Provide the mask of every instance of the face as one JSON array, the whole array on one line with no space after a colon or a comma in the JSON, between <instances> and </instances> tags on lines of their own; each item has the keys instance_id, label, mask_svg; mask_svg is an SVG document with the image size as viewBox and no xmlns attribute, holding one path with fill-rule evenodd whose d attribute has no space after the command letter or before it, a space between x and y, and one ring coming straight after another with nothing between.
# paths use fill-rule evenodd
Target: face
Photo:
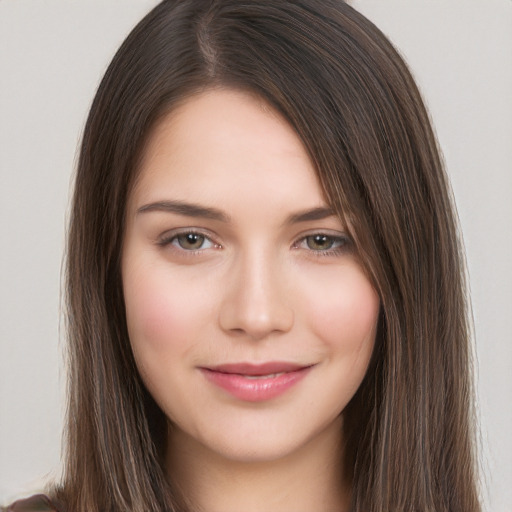
<instances>
[{"instance_id":1,"label":"face","mask_svg":"<svg viewBox=\"0 0 512 512\"><path fill-rule=\"evenodd\" d=\"M227 90L212 90L190 98L162 120L154 131L145 152L139 177L129 200L122 263L122 275L129 336L137 366L148 389L169 420L174 436L194 450L209 451L230 460L247 461L275 460L301 450L340 431L341 414L364 377L373 350L380 300L361 266L345 226L330 210L304 147L292 128L261 100L243 93Z\"/></svg>"}]
</instances>

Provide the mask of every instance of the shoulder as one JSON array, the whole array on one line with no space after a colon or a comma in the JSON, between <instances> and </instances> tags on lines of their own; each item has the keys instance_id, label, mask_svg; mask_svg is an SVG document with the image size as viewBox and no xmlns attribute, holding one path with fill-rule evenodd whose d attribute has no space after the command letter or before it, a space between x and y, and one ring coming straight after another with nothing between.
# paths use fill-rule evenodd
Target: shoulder
<instances>
[{"instance_id":1,"label":"shoulder","mask_svg":"<svg viewBox=\"0 0 512 512\"><path fill-rule=\"evenodd\" d=\"M19 500L13 503L6 508L1 510L5 512L61 512L61 509L58 509L48 496L42 494L38 494L26 499Z\"/></svg>"}]
</instances>

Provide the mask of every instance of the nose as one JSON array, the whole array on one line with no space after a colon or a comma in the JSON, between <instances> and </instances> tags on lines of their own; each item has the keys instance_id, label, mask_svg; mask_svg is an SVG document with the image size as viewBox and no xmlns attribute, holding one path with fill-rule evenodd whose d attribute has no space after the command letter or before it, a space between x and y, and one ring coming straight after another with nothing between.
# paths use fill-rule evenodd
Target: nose
<instances>
[{"instance_id":1,"label":"nose","mask_svg":"<svg viewBox=\"0 0 512 512\"><path fill-rule=\"evenodd\" d=\"M222 329L230 334L243 335L254 340L261 340L273 334L284 333L290 330L294 321L294 312L291 304L293 291L287 286L282 267L270 258L266 257L262 254L252 254L237 260L230 272L224 292L219 315L219 322Z\"/></svg>"}]
</instances>

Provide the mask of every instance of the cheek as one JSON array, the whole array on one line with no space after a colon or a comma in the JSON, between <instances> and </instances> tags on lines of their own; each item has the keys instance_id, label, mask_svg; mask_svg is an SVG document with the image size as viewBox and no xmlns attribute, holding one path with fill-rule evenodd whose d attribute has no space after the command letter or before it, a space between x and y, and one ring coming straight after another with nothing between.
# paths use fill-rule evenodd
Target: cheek
<instances>
[{"instance_id":1,"label":"cheek","mask_svg":"<svg viewBox=\"0 0 512 512\"><path fill-rule=\"evenodd\" d=\"M174 297L165 290L165 283L155 279L146 273L143 280L134 275L124 279L124 292L128 330L132 344L136 349L140 345L150 346L155 350L162 350L168 345L170 340L169 336L171 332L179 335L181 317L183 312L178 309L180 303L172 298Z\"/></svg>"},{"instance_id":2,"label":"cheek","mask_svg":"<svg viewBox=\"0 0 512 512\"><path fill-rule=\"evenodd\" d=\"M138 362L150 360L157 364L159 360L165 360L190 351L197 339L202 323L197 320L208 316L206 312L209 307L207 296L198 292L191 282L181 276L169 272L168 268L160 268L156 265L133 266L123 277L123 285L128 331L131 344Z\"/></svg>"},{"instance_id":3,"label":"cheek","mask_svg":"<svg viewBox=\"0 0 512 512\"><path fill-rule=\"evenodd\" d=\"M332 393L326 398L332 411L337 414L342 411L357 391L366 373L373 352L380 308L380 301L377 293L360 269L354 267L347 272L342 272L324 281L323 290L319 289L311 301L310 314L310 327L322 344L322 350L328 361L325 375Z\"/></svg>"},{"instance_id":4,"label":"cheek","mask_svg":"<svg viewBox=\"0 0 512 512\"><path fill-rule=\"evenodd\" d=\"M369 359L374 343L376 328L380 307L380 301L377 293L362 271L357 268L351 268L324 281L325 286L316 288L309 305L311 327L327 346L338 355L355 355L360 353Z\"/></svg>"}]
</instances>

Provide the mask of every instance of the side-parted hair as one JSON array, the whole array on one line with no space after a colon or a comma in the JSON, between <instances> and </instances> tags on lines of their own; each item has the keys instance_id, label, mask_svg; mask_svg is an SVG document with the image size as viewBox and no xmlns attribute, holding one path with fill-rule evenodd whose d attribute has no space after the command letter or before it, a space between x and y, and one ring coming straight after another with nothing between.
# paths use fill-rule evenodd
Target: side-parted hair
<instances>
[{"instance_id":1,"label":"side-parted hair","mask_svg":"<svg viewBox=\"0 0 512 512\"><path fill-rule=\"evenodd\" d=\"M97 91L84 132L76 177L67 252L67 291L69 350L69 388L65 474L55 494L70 512L157 512L186 510L186 497L181 496L163 467L167 420L144 386L137 371L127 333L120 266L127 200L137 175L140 160L155 123L185 99L212 88L229 88L257 95L290 122L308 152L328 202L350 228L361 260L381 299L381 313L374 352L366 378L344 412L345 463L352 478L352 512L480 512L474 448L472 370L463 257L450 191L428 115L409 70L385 36L367 19L340 0L167 0L159 4L136 26L116 54Z\"/></svg>"}]
</instances>

